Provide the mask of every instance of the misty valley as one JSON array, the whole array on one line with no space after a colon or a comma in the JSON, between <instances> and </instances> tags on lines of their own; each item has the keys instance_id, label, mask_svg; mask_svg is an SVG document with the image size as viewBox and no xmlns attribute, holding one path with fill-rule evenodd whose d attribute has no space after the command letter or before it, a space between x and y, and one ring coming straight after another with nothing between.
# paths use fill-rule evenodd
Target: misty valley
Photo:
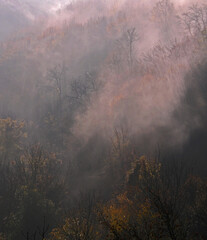
<instances>
[{"instance_id":1,"label":"misty valley","mask_svg":"<svg viewBox=\"0 0 207 240\"><path fill-rule=\"evenodd\" d=\"M0 0L0 240L207 240L207 2L202 0L27 0Z\"/></svg>"}]
</instances>

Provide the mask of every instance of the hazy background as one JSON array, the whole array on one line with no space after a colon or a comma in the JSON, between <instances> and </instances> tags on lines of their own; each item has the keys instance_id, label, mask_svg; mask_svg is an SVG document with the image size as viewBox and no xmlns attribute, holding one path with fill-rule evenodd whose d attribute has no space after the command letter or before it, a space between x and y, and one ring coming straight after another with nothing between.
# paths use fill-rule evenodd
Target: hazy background
<instances>
[{"instance_id":1,"label":"hazy background","mask_svg":"<svg viewBox=\"0 0 207 240\"><path fill-rule=\"evenodd\" d=\"M190 179L176 191L174 180L181 173L167 165L174 159L187 170L189 165L196 177L206 177L207 131L207 6L205 1L135 0L96 0L54 1L17 0L12 1L0 0L0 208L2 215L0 222L0 231L10 240L22 240L22 235L26 240L28 231L35 239L38 226L42 225L45 215L50 225L50 230L60 225L73 208L77 198L82 201L80 207L86 199L79 192L89 193L94 192L98 193L103 201L110 201L124 189L124 196L128 198L128 181L131 176L136 186L141 165L146 162L154 170L157 158L172 171L172 179L165 181L168 171L164 168L163 186L168 192L166 199L167 205L174 201L172 194L179 190L178 214L183 206L182 189L192 184ZM83 223L90 223L78 208L70 215L83 219ZM192 196L191 206L185 208L184 222L188 221L194 201ZM100 221L96 219L95 229L99 228ZM202 186L202 199L207 199ZM192 222L200 224L194 216ZM150 177L151 185L155 181ZM166 185L171 183L171 189ZM207 204L201 203L201 208Z\"/></svg>"}]
</instances>

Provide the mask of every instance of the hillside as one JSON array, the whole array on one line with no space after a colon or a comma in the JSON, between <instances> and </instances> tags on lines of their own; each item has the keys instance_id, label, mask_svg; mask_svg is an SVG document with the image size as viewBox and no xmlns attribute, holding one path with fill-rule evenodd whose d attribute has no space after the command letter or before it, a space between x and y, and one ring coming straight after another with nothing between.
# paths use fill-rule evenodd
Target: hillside
<instances>
[{"instance_id":1,"label":"hillside","mask_svg":"<svg viewBox=\"0 0 207 240\"><path fill-rule=\"evenodd\" d=\"M207 196L206 187L207 99L206 95L207 9L205 2L159 0L148 1L120 0L38 1L5 1L0 2L0 209L2 216L0 223L0 240L42 239L99 240L143 239L154 240L158 239L187 240L206 239L206 206Z\"/></svg>"}]
</instances>

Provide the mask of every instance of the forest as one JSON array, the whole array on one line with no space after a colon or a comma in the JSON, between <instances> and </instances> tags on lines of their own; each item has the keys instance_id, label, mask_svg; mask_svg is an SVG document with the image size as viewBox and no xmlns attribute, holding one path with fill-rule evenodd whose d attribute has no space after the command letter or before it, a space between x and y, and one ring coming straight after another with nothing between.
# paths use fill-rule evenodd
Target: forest
<instances>
[{"instance_id":1,"label":"forest","mask_svg":"<svg viewBox=\"0 0 207 240\"><path fill-rule=\"evenodd\" d=\"M53 12L45 13L35 10L34 5L20 5L21 1L0 0L0 240L207 240L207 2L199 0L75 0L67 2Z\"/></svg>"}]
</instances>

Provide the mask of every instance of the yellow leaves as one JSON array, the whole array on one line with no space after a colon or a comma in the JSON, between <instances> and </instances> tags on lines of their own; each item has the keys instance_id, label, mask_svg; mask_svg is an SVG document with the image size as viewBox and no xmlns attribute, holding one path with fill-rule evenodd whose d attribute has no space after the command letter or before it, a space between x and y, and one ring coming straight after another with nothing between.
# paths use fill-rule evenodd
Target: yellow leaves
<instances>
[{"instance_id":1,"label":"yellow leaves","mask_svg":"<svg viewBox=\"0 0 207 240\"><path fill-rule=\"evenodd\" d=\"M55 179L57 176L55 172L59 170L61 165L61 161L57 158L56 154L52 152L51 153L46 151L38 144L37 144L25 149L25 150L20 157L18 164L23 167L22 171L25 175L27 179L27 182L33 186L37 187L39 189L40 187L42 191L46 191L47 187L48 189L48 184L52 184L52 183Z\"/></svg>"},{"instance_id":2,"label":"yellow leaves","mask_svg":"<svg viewBox=\"0 0 207 240\"><path fill-rule=\"evenodd\" d=\"M159 213L152 210L150 202L147 199L143 200L136 198L129 198L126 191L118 196L108 204L103 207L103 213L102 211L104 221L109 230L110 239L116 239L117 235L122 237L123 239L127 239L128 233L130 236L130 229L134 229L138 233L144 234L145 231L148 231L149 235L153 233L152 225L157 222L160 217ZM156 239L152 237L151 239ZM136 192L133 193L136 195Z\"/></svg>"},{"instance_id":3,"label":"yellow leaves","mask_svg":"<svg viewBox=\"0 0 207 240\"><path fill-rule=\"evenodd\" d=\"M0 119L0 131L3 132L8 131L14 129L14 130L18 130L18 134L22 128L23 130L24 125L25 125L24 121L22 121L12 120L11 118L8 118L4 119Z\"/></svg>"},{"instance_id":4,"label":"yellow leaves","mask_svg":"<svg viewBox=\"0 0 207 240\"><path fill-rule=\"evenodd\" d=\"M130 207L132 203L128 198L126 193L125 193L118 195L116 199L105 206L103 208L103 218L110 224L110 228L117 232L117 233L121 233L121 232L128 228L130 217Z\"/></svg>"},{"instance_id":5,"label":"yellow leaves","mask_svg":"<svg viewBox=\"0 0 207 240\"><path fill-rule=\"evenodd\" d=\"M104 207L104 214L105 216L108 220L112 228L116 230L117 232L121 232L123 229L123 227L126 227L128 223L129 219L129 215L126 208L125 207L117 206L114 204L109 206Z\"/></svg>"},{"instance_id":6,"label":"yellow leaves","mask_svg":"<svg viewBox=\"0 0 207 240\"><path fill-rule=\"evenodd\" d=\"M139 162L140 167L139 176L140 181L144 176L145 175L146 177L146 175L152 178L160 177L159 176L159 175L161 167L161 163L159 163L155 160L148 159L147 157L143 155L143 156L140 157Z\"/></svg>"},{"instance_id":7,"label":"yellow leaves","mask_svg":"<svg viewBox=\"0 0 207 240\"><path fill-rule=\"evenodd\" d=\"M143 220L143 218L147 216L149 214L150 208L150 204L147 202L144 203L139 205L141 206L138 206L141 208L139 209L137 218L139 222Z\"/></svg>"},{"instance_id":8,"label":"yellow leaves","mask_svg":"<svg viewBox=\"0 0 207 240\"><path fill-rule=\"evenodd\" d=\"M142 224L143 221L147 219L151 221L153 221L153 219L155 219L159 217L159 214L155 212L154 213L151 209L151 206L149 202L149 201L146 200L145 202L140 204L139 207L138 213L137 216L137 222L140 224Z\"/></svg>"},{"instance_id":9,"label":"yellow leaves","mask_svg":"<svg viewBox=\"0 0 207 240\"><path fill-rule=\"evenodd\" d=\"M127 171L126 176L126 182L128 182L130 178L130 176L134 174L136 169L137 169L139 163L139 159L135 156L133 156L133 161L131 163L131 168Z\"/></svg>"},{"instance_id":10,"label":"yellow leaves","mask_svg":"<svg viewBox=\"0 0 207 240\"><path fill-rule=\"evenodd\" d=\"M127 192L125 192L117 196L117 199L119 203L123 205L126 204L132 204L132 202L127 196Z\"/></svg>"},{"instance_id":11,"label":"yellow leaves","mask_svg":"<svg viewBox=\"0 0 207 240\"><path fill-rule=\"evenodd\" d=\"M70 218L66 218L64 223L63 225L53 229L51 233L51 239L53 240L57 240L74 239L85 240L87 235L90 231L91 234L93 230L93 228L92 224L89 228L87 220L82 218L80 219L76 217L68 217Z\"/></svg>"},{"instance_id":12,"label":"yellow leaves","mask_svg":"<svg viewBox=\"0 0 207 240\"><path fill-rule=\"evenodd\" d=\"M63 233L60 228L56 228L52 230L51 235L52 236L51 239L54 240L65 240L64 228L63 231Z\"/></svg>"}]
</instances>

